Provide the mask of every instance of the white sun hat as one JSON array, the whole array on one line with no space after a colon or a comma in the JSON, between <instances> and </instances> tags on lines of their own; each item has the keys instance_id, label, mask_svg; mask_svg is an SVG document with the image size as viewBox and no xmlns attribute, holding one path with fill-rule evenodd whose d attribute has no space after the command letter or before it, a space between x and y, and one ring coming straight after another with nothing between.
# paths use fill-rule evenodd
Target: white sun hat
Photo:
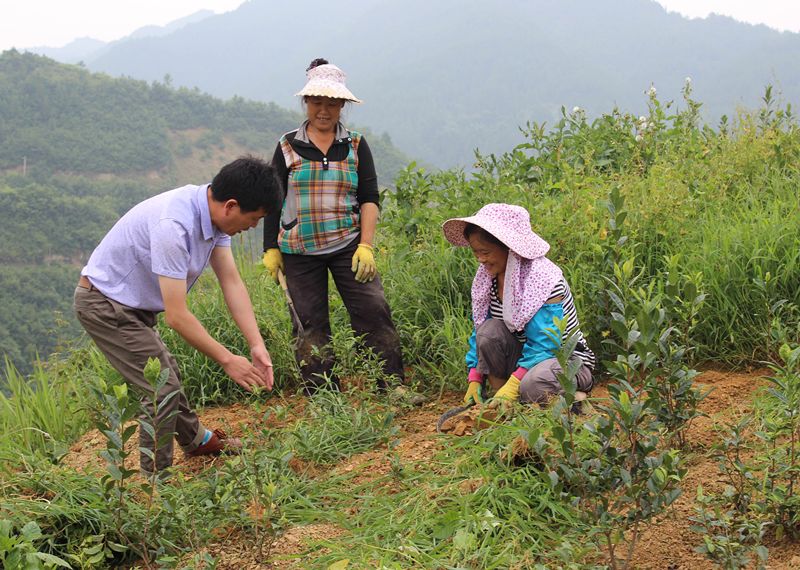
<instances>
[{"instance_id":1,"label":"white sun hat","mask_svg":"<svg viewBox=\"0 0 800 570\"><path fill-rule=\"evenodd\" d=\"M346 76L344 72L334 64L323 64L309 69L306 74L308 79L306 84L302 90L295 95L300 96L316 96L327 97L346 100L355 103L362 103L362 101L353 95L351 91L346 87L345 82Z\"/></svg>"}]
</instances>

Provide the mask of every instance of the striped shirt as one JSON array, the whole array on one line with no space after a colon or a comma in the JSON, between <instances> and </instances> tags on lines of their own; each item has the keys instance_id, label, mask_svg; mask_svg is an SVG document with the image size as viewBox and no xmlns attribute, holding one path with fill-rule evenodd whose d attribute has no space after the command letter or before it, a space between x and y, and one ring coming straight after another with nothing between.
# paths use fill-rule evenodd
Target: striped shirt
<instances>
[{"instance_id":1,"label":"striped shirt","mask_svg":"<svg viewBox=\"0 0 800 570\"><path fill-rule=\"evenodd\" d=\"M593 370L596 365L596 358L593 352L588 348L581 330L571 291L565 279L563 277L554 287L546 303L561 303L567 320L567 336L574 333L578 341L573 355L581 359L586 366ZM498 281L495 277L492 284L490 296L490 317L503 320L503 303L499 298L499 288ZM522 345L526 342L527 338L524 330L514 332L514 335Z\"/></svg>"}]
</instances>

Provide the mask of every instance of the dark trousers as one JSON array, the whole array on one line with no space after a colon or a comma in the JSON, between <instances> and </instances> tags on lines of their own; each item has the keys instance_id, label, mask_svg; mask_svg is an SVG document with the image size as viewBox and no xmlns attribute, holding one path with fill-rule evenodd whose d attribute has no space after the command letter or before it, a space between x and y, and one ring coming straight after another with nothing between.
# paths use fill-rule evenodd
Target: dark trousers
<instances>
[{"instance_id":1,"label":"dark trousers","mask_svg":"<svg viewBox=\"0 0 800 570\"><path fill-rule=\"evenodd\" d=\"M304 331L303 338L299 339L296 356L307 392L311 393L328 378L338 387L338 379L331 376L334 359L329 346L331 339L328 294L328 271L332 275L337 289L349 314L352 330L359 336L364 335L364 343L373 349L384 361L384 374L396 376L399 381L403 382L403 365L399 336L394 326L379 275L372 282L360 283L355 280L355 275L351 268L353 255L359 242L355 240L346 247L333 253L318 255L305 255L283 254L287 284Z\"/></svg>"}]
</instances>

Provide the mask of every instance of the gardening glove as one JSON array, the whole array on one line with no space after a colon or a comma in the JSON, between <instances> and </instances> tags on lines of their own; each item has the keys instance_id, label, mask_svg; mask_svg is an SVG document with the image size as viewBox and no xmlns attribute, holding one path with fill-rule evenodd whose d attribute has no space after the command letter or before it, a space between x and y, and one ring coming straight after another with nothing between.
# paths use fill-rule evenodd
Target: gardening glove
<instances>
[{"instance_id":1,"label":"gardening glove","mask_svg":"<svg viewBox=\"0 0 800 570\"><path fill-rule=\"evenodd\" d=\"M520 396L520 380L512 375L502 387L498 390L493 399L497 403L492 407L497 407L501 402L510 403L518 401Z\"/></svg>"},{"instance_id":2,"label":"gardening glove","mask_svg":"<svg viewBox=\"0 0 800 570\"><path fill-rule=\"evenodd\" d=\"M469 405L471 402L475 404L483 404L484 400L482 394L482 384L479 382L474 382L470 381L469 384L468 389L464 397L463 401L465 405Z\"/></svg>"},{"instance_id":3,"label":"gardening glove","mask_svg":"<svg viewBox=\"0 0 800 570\"><path fill-rule=\"evenodd\" d=\"M356 251L353 256L351 270L356 273L355 278L357 282L365 283L374 279L377 271L373 253L373 247L365 243L360 243Z\"/></svg>"},{"instance_id":4,"label":"gardening glove","mask_svg":"<svg viewBox=\"0 0 800 570\"><path fill-rule=\"evenodd\" d=\"M268 270L275 282L278 282L278 270L284 271L284 265L282 255L278 248L270 248L264 253L262 261L264 267Z\"/></svg>"}]
</instances>

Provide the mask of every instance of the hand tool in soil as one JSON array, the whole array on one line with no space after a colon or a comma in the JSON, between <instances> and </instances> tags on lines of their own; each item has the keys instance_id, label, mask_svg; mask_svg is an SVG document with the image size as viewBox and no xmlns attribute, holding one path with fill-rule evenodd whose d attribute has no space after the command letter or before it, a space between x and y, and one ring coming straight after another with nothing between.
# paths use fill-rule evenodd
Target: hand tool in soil
<instances>
[{"instance_id":1,"label":"hand tool in soil","mask_svg":"<svg viewBox=\"0 0 800 570\"><path fill-rule=\"evenodd\" d=\"M278 282L285 295L290 312L293 325L295 329L298 344L301 342L304 335L304 329L295 308L290 292L289 292L284 273L279 267L277 270Z\"/></svg>"},{"instance_id":2,"label":"hand tool in soil","mask_svg":"<svg viewBox=\"0 0 800 570\"><path fill-rule=\"evenodd\" d=\"M452 408L444 413L437 422L436 429L438 433L442 433L442 427L446 421L466 411L475 405L474 401L470 401L470 402L464 405Z\"/></svg>"}]
</instances>

